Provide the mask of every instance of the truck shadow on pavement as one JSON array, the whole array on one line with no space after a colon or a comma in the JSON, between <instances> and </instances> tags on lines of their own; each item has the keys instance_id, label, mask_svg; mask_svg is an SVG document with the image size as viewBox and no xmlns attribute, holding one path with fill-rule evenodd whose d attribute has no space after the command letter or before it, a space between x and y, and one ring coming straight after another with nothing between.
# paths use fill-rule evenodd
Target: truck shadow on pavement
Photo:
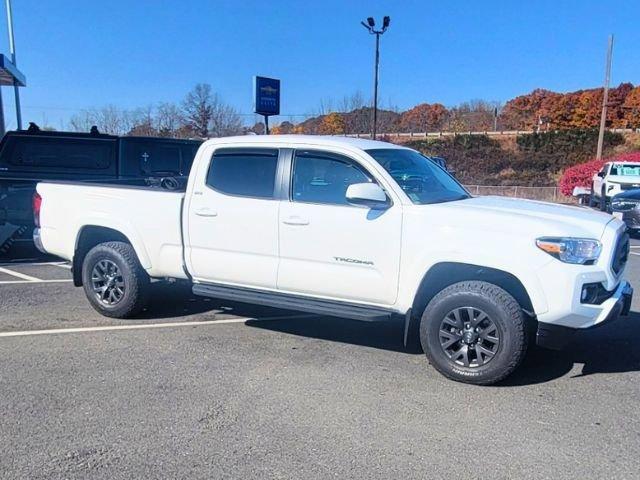
<instances>
[{"instance_id":1,"label":"truck shadow on pavement","mask_svg":"<svg viewBox=\"0 0 640 480\"><path fill-rule=\"evenodd\" d=\"M619 373L640 371L640 350L635 347L640 341L640 313L633 311L626 317L622 317L603 326L577 333L569 345L563 351L554 351L537 348L530 352L519 370L501 384L505 386L514 386L541 383L563 376L572 371L570 378L578 378L596 374Z\"/></svg>"},{"instance_id":2,"label":"truck shadow on pavement","mask_svg":"<svg viewBox=\"0 0 640 480\"><path fill-rule=\"evenodd\" d=\"M418 340L411 341L406 348L403 343L403 319L380 322L366 322L318 315L300 319L300 312L284 310L193 296L188 285L159 285L153 287L151 307L139 316L141 320L185 317L192 315L204 315L205 320L211 313L211 320L225 316L235 316L253 318L245 322L250 327L304 337L380 349L410 355L423 355ZM535 347L530 349L521 367L498 386L505 387L523 386L548 382L567 375L571 379L602 373L618 373L640 371L640 350L634 347L640 344L640 312L632 312L627 316L597 328L578 333L567 347L561 351L547 350ZM417 340L417 327L412 333Z\"/></svg>"},{"instance_id":3,"label":"truck shadow on pavement","mask_svg":"<svg viewBox=\"0 0 640 480\"><path fill-rule=\"evenodd\" d=\"M522 386L543 383L562 377L577 369L569 378L576 378L601 373L616 373L640 371L640 350L633 346L640 344L640 313L632 311L630 315L598 328L576 334L572 342L562 351L547 350L535 347L530 350L520 368L498 386L505 387ZM315 317L307 319L287 319L268 321L249 320L246 324L252 327L318 339L364 346L415 355L423 354L418 342L411 342L407 348L403 344L403 321L373 322L366 322L327 317Z\"/></svg>"},{"instance_id":4,"label":"truck shadow on pavement","mask_svg":"<svg viewBox=\"0 0 640 480\"><path fill-rule=\"evenodd\" d=\"M242 304L192 295L190 284L180 282L174 283L159 282L152 284L149 299L149 306L135 318L139 320L151 320L176 319L198 315L205 317L192 318L195 320L214 320L222 315L226 316L230 315L251 318L265 318L291 316L299 316L300 312L283 310L256 305Z\"/></svg>"}]
</instances>

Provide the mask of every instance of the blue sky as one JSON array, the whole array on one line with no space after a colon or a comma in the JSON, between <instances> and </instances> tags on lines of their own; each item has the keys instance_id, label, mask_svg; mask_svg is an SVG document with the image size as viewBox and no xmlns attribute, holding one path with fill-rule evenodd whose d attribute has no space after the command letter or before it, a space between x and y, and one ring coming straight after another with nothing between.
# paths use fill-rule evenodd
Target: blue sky
<instances>
[{"instance_id":1,"label":"blue sky","mask_svg":"<svg viewBox=\"0 0 640 480\"><path fill-rule=\"evenodd\" d=\"M382 37L380 103L405 109L422 102L440 102L449 105L476 98L503 101L540 87L563 92L600 85L603 79L607 34L616 34L612 83L640 82L640 1L483 1L303 1L209 1L199 0L149 1L13 0L15 31L19 66L27 76L28 86L22 90L23 118L60 128L73 113L83 108L111 104L127 109L167 101L179 101L196 82L209 82L220 95L242 113L251 113L252 76L258 74L282 78L282 113L286 115L308 114L318 110L321 98L339 98L359 90L369 97L372 83L373 40L358 22L368 16L391 16L391 29ZM15 127L11 90L3 88L8 127ZM5 22L1 22L0 50L9 53Z\"/></svg>"}]
</instances>

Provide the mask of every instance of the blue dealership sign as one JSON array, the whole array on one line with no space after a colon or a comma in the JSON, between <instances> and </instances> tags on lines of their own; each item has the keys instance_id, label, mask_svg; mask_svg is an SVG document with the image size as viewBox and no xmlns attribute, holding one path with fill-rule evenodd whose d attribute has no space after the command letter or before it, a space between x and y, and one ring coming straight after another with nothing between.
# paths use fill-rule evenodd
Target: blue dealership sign
<instances>
[{"instance_id":1,"label":"blue dealership sign","mask_svg":"<svg viewBox=\"0 0 640 480\"><path fill-rule=\"evenodd\" d=\"M254 112L265 116L278 115L280 114L280 80L265 77L255 76L254 79Z\"/></svg>"}]
</instances>

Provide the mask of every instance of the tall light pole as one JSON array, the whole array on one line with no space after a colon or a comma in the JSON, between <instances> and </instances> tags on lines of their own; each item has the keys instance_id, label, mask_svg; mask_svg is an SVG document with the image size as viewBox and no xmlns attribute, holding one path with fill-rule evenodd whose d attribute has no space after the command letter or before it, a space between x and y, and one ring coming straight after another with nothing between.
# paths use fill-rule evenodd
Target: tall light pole
<instances>
[{"instance_id":1,"label":"tall light pole","mask_svg":"<svg viewBox=\"0 0 640 480\"><path fill-rule=\"evenodd\" d=\"M377 108L378 86L379 58L379 45L380 37L388 28L390 24L390 17L386 15L383 19L382 29L378 30L375 29L375 22L373 17L368 17L366 24L363 20L361 23L370 33L376 36L375 47L374 79L373 115L372 122L372 139L376 140L377 126Z\"/></svg>"}]
</instances>

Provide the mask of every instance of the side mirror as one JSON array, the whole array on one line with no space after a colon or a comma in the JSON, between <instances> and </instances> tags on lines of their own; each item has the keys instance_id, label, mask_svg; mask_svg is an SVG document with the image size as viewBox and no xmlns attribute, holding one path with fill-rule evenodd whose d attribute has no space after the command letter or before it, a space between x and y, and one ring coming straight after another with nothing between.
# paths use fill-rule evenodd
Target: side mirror
<instances>
[{"instance_id":1,"label":"side mirror","mask_svg":"<svg viewBox=\"0 0 640 480\"><path fill-rule=\"evenodd\" d=\"M604 178L605 177L605 173L602 171L601 171L597 173L597 176L601 178Z\"/></svg>"},{"instance_id":2,"label":"side mirror","mask_svg":"<svg viewBox=\"0 0 640 480\"><path fill-rule=\"evenodd\" d=\"M379 185L372 183L360 183L351 185L347 188L346 195L347 201L352 204L366 206L373 209L381 209L388 208L390 204L387 196L383 189Z\"/></svg>"}]
</instances>

